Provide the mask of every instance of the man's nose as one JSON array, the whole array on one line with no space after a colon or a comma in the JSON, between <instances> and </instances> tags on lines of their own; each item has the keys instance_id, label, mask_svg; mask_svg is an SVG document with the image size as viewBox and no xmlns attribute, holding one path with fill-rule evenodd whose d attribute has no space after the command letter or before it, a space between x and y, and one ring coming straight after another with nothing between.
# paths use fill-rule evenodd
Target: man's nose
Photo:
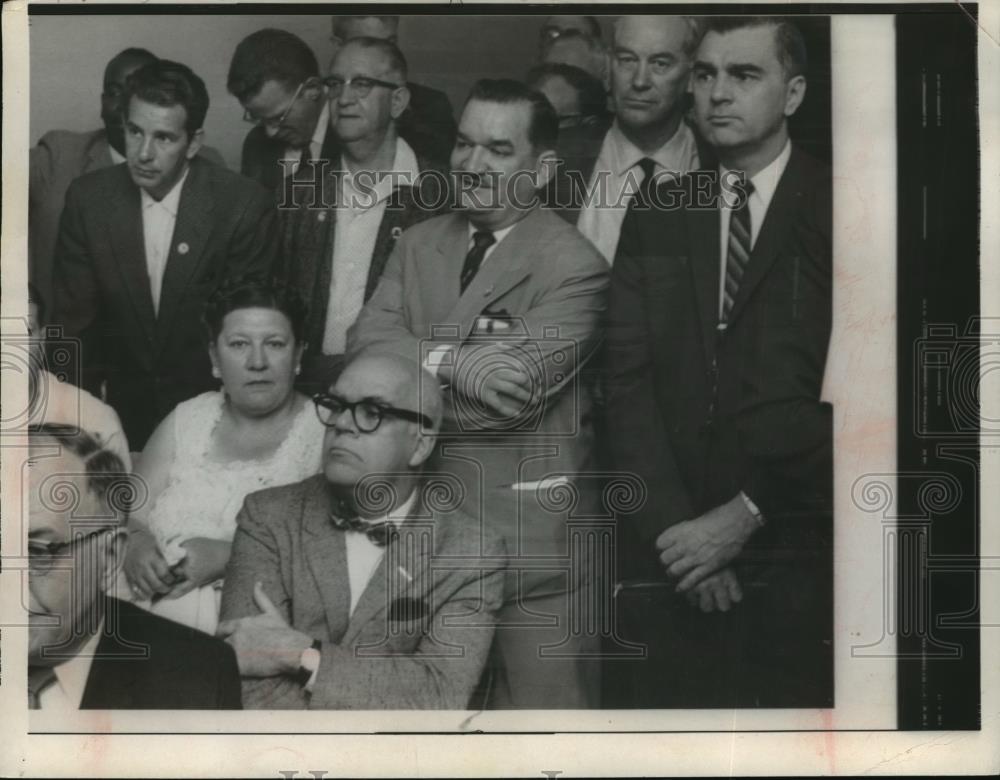
<instances>
[{"instance_id":1,"label":"man's nose","mask_svg":"<svg viewBox=\"0 0 1000 780\"><path fill-rule=\"evenodd\" d=\"M722 76L715 78L712 84L712 88L710 94L711 100L716 103L726 102L732 99L732 93L730 81Z\"/></svg>"},{"instance_id":2,"label":"man's nose","mask_svg":"<svg viewBox=\"0 0 1000 780\"><path fill-rule=\"evenodd\" d=\"M485 173L488 169L486 157L486 152L482 147L474 146L465 158L462 164L462 170L477 173Z\"/></svg>"},{"instance_id":3,"label":"man's nose","mask_svg":"<svg viewBox=\"0 0 1000 780\"><path fill-rule=\"evenodd\" d=\"M144 161L149 161L153 159L153 146L154 140L150 137L146 137L141 144L139 152L140 159Z\"/></svg>"},{"instance_id":4,"label":"man's nose","mask_svg":"<svg viewBox=\"0 0 1000 780\"><path fill-rule=\"evenodd\" d=\"M355 435L359 434L353 416L353 410L349 408L344 408L334 419L334 429L339 433L350 433Z\"/></svg>"},{"instance_id":5,"label":"man's nose","mask_svg":"<svg viewBox=\"0 0 1000 780\"><path fill-rule=\"evenodd\" d=\"M634 70L631 82L632 88L636 90L643 90L648 89L651 85L649 78L649 72L645 62L639 62Z\"/></svg>"}]
</instances>

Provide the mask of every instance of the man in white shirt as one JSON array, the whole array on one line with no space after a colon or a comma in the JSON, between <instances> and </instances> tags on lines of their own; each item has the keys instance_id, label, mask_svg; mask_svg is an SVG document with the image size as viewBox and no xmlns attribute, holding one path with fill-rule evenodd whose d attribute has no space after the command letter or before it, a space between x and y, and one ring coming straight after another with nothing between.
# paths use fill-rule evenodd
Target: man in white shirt
<instances>
[{"instance_id":1,"label":"man in white shirt","mask_svg":"<svg viewBox=\"0 0 1000 780\"><path fill-rule=\"evenodd\" d=\"M234 51L227 78L227 87L244 108L244 121L255 125L246 136L242 150L241 173L259 182L272 191L287 177L297 173L305 161L334 160L337 152L336 140L330 132L328 110L316 56L303 40L284 30L265 28L245 37Z\"/></svg>"},{"instance_id":2,"label":"man in white shirt","mask_svg":"<svg viewBox=\"0 0 1000 780\"><path fill-rule=\"evenodd\" d=\"M28 705L30 709L239 709L240 701L237 666L231 648L215 638L151 614L107 595L123 562L127 540L123 497L130 492L120 459L85 432L66 425L47 423L29 428L28 492L29 522L27 549L28 573ZM74 501L66 505L67 487Z\"/></svg>"},{"instance_id":3,"label":"man in white shirt","mask_svg":"<svg viewBox=\"0 0 1000 780\"><path fill-rule=\"evenodd\" d=\"M125 132L127 163L91 173L75 180L68 190L57 243L52 324L63 326L65 336L81 340L81 377L72 377L95 395L103 397L118 412L132 448L141 449L155 426L177 403L215 387L200 320L205 301L227 276L251 273L271 274L279 246L273 197L257 183L198 158L209 101L204 82L185 65L159 59L135 71L127 83Z\"/></svg>"},{"instance_id":4,"label":"man in white shirt","mask_svg":"<svg viewBox=\"0 0 1000 780\"><path fill-rule=\"evenodd\" d=\"M310 305L306 330L307 351L299 386L312 392L328 387L343 363L347 332L375 289L397 238L405 229L440 212L446 202L442 194L446 175L418 156L398 132L398 122L408 106L407 65L402 53L390 40L356 36L339 47L325 83L329 96L328 110L332 133L338 139L340 154L316 185L295 185L291 195L298 208L282 212L283 254L288 278ZM435 186L439 195L435 197L428 189ZM427 197L423 197L421 187L428 188Z\"/></svg>"},{"instance_id":5,"label":"man in white shirt","mask_svg":"<svg viewBox=\"0 0 1000 780\"><path fill-rule=\"evenodd\" d=\"M472 519L455 511L441 490L457 492L436 473L426 484L422 470L435 445L443 403L436 381L412 361L389 355L368 355L349 363L329 390L313 399L320 419L327 427L322 473L303 482L250 494L240 513L223 591L219 632L235 648L243 680L244 707L268 709L467 709L484 667L503 590L504 544Z\"/></svg>"},{"instance_id":6,"label":"man in white shirt","mask_svg":"<svg viewBox=\"0 0 1000 780\"><path fill-rule=\"evenodd\" d=\"M695 135L684 120L687 90L693 52L698 42L699 28L694 18L678 16L627 16L619 17L615 25L611 62L611 92L616 118L604 139L595 159L567 160L567 174L575 174L587 180L586 194L576 224L585 237L590 239L609 263L613 262L621 226L628 208L640 187L671 177L678 177L698 167L699 158ZM559 199L574 195L568 186Z\"/></svg>"}]
</instances>

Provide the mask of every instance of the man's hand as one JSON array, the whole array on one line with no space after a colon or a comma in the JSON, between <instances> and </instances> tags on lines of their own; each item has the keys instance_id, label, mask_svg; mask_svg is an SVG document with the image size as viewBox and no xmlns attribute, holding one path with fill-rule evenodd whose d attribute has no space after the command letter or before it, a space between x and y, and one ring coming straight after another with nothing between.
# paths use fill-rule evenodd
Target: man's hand
<instances>
[{"instance_id":1,"label":"man's hand","mask_svg":"<svg viewBox=\"0 0 1000 780\"><path fill-rule=\"evenodd\" d=\"M705 513L700 517L671 526L656 539L656 547L661 550L660 560L669 576L680 580L676 590L684 593L710 575L726 566L738 555L758 524L741 497L737 495L730 501Z\"/></svg>"},{"instance_id":2,"label":"man's hand","mask_svg":"<svg viewBox=\"0 0 1000 780\"><path fill-rule=\"evenodd\" d=\"M136 529L129 534L129 541L124 566L126 577L136 597L140 599L148 599L154 594L166 594L175 583L176 579L159 550L156 540L148 530Z\"/></svg>"},{"instance_id":3,"label":"man's hand","mask_svg":"<svg viewBox=\"0 0 1000 780\"><path fill-rule=\"evenodd\" d=\"M187 552L186 557L173 567L174 574L181 579L163 598L176 599L197 588L214 582L224 575L231 549L231 542L216 540L197 536L180 544Z\"/></svg>"},{"instance_id":4,"label":"man's hand","mask_svg":"<svg viewBox=\"0 0 1000 780\"><path fill-rule=\"evenodd\" d=\"M267 677L298 672L302 651L311 646L313 638L290 627L286 621L264 592L261 583L257 582L254 587L254 601L262 614L221 622L218 627L217 635L226 639L235 650L241 676L250 677Z\"/></svg>"},{"instance_id":5,"label":"man's hand","mask_svg":"<svg viewBox=\"0 0 1000 780\"><path fill-rule=\"evenodd\" d=\"M688 602L692 607L699 607L702 612L708 613L716 610L726 612L735 604L742 600L743 594L737 578L732 569L727 567L707 577L687 591L685 595Z\"/></svg>"},{"instance_id":6,"label":"man's hand","mask_svg":"<svg viewBox=\"0 0 1000 780\"><path fill-rule=\"evenodd\" d=\"M493 345L465 345L453 351L455 365L440 368L439 375L454 385L456 391L468 398L478 402L505 418L515 418L524 414L527 406L536 401L541 385L541 367L532 365L528 354L515 342L503 342Z\"/></svg>"}]
</instances>

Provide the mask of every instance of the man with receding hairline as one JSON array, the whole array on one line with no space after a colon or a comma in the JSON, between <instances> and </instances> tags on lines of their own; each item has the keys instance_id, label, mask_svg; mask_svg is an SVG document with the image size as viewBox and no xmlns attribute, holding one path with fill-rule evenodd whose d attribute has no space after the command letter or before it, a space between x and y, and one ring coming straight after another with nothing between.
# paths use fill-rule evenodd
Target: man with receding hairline
<instances>
[{"instance_id":1,"label":"man with receding hairline","mask_svg":"<svg viewBox=\"0 0 1000 780\"><path fill-rule=\"evenodd\" d=\"M442 164L447 162L456 135L456 126L452 106L444 92L409 80L406 85L410 94L409 106L399 119L399 133L418 155L429 160ZM357 37L367 37L387 40L399 46L398 33L400 17L389 15L371 15L367 16L332 16L332 30L333 58L346 42Z\"/></svg>"},{"instance_id":2,"label":"man with receding hairline","mask_svg":"<svg viewBox=\"0 0 1000 780\"><path fill-rule=\"evenodd\" d=\"M234 647L243 677L243 706L256 709L467 709L486 661L503 587L504 544L475 521L425 494L424 465L434 448L442 417L442 399L436 380L417 363L396 355L374 353L360 356L346 366L334 385L314 398L317 413L326 427L322 473L300 483L250 494L241 510L223 591L219 631Z\"/></svg>"},{"instance_id":3,"label":"man with receding hairline","mask_svg":"<svg viewBox=\"0 0 1000 780\"><path fill-rule=\"evenodd\" d=\"M687 201L682 209L631 209L623 225L613 277L608 328L608 415L615 466L642 476L650 491L644 507L622 517L623 528L639 537L623 576L658 578L682 595L645 614L638 641L649 642L651 660L636 669L646 682L636 706L719 707L832 707L832 412L820 399L831 324L832 191L829 167L805 155L790 140L787 123L806 95L805 46L797 27L782 17L711 18L692 65L695 122L719 161L710 208Z\"/></svg>"}]
</instances>

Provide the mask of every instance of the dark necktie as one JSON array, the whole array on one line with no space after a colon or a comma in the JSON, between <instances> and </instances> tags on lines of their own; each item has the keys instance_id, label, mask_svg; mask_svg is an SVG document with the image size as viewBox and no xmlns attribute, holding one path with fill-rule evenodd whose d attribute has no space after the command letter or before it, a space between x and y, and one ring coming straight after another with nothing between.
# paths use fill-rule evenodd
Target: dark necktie
<instances>
[{"instance_id":1,"label":"dark necktie","mask_svg":"<svg viewBox=\"0 0 1000 780\"><path fill-rule=\"evenodd\" d=\"M29 667L27 684L29 709L40 709L40 695L49 685L55 681L56 677L53 667Z\"/></svg>"},{"instance_id":2,"label":"dark necktie","mask_svg":"<svg viewBox=\"0 0 1000 780\"><path fill-rule=\"evenodd\" d=\"M722 314L719 322L727 323L751 254L752 246L751 217L749 209L749 199L753 191L753 184L748 180L745 187L745 194L739 207L731 211L728 235L725 284L724 288Z\"/></svg>"},{"instance_id":3,"label":"dark necktie","mask_svg":"<svg viewBox=\"0 0 1000 780\"><path fill-rule=\"evenodd\" d=\"M345 532L350 531L364 533L371 542L380 547L384 547L399 534L393 522L383 521L375 523L367 523L359 517L344 517L331 510L330 517L335 527Z\"/></svg>"},{"instance_id":4,"label":"dark necktie","mask_svg":"<svg viewBox=\"0 0 1000 780\"><path fill-rule=\"evenodd\" d=\"M464 292L480 268L488 248L495 243L495 237L491 231L485 230L477 230L473 236L473 246L469 251L464 262L460 278L460 292Z\"/></svg>"},{"instance_id":5,"label":"dark necktie","mask_svg":"<svg viewBox=\"0 0 1000 780\"><path fill-rule=\"evenodd\" d=\"M651 203L650 194L653 188L656 163L652 158L644 157L637 162L636 166L640 168L644 176L637 189L633 197L634 204L644 207L648 207Z\"/></svg>"}]
</instances>

